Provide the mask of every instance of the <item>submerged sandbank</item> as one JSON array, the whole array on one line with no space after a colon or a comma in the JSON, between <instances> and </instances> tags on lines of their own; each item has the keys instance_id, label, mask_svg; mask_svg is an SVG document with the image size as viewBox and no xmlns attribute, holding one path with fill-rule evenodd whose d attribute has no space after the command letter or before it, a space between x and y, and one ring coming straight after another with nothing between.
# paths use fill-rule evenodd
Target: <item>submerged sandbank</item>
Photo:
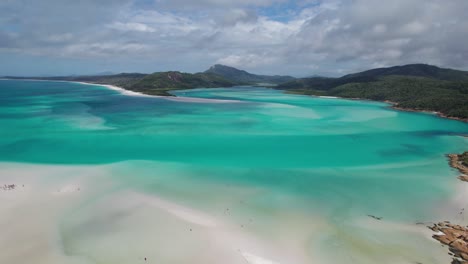
<instances>
[{"instance_id":1,"label":"submerged sandbank","mask_svg":"<svg viewBox=\"0 0 468 264\"><path fill-rule=\"evenodd\" d=\"M119 171L130 162L98 166L59 166L6 163L0 163L0 182L14 183L25 188L0 193L1 201L0 208L5 216L0 221L0 226L9 228L0 238L0 246L5 249L0 255L0 263L31 262L49 264L132 263L144 263L144 257L151 263L222 263L243 264L334 263L346 261L351 256L349 263L370 264L377 260L381 263L442 263L448 260L448 255L434 243L423 226L373 219L369 217L351 218L339 225L333 224L321 216L291 209L268 213L263 209L242 204L247 208L231 207L231 211L217 212L220 203L237 203L237 199L245 199L244 186L234 192L228 192L220 186L213 185L215 192L225 193L223 200L200 207L182 204L161 196L140 191L113 177L115 171ZM263 190L252 189L247 192L252 195L257 192L261 194Z\"/></svg>"},{"instance_id":2,"label":"submerged sandbank","mask_svg":"<svg viewBox=\"0 0 468 264\"><path fill-rule=\"evenodd\" d=\"M258 236L246 227L242 227L228 219L169 201L161 197L136 192L112 180L112 165L100 166L58 166L0 163L0 182L16 182L26 187L0 193L1 200L0 209L4 215L0 220L0 226L9 228L0 236L0 246L4 249L0 255L0 263L39 263L56 264L121 263L142 262L143 258L147 258L149 263L247 263L253 264L276 263L306 263L306 257L289 245L287 250Z\"/></svg>"}]
</instances>

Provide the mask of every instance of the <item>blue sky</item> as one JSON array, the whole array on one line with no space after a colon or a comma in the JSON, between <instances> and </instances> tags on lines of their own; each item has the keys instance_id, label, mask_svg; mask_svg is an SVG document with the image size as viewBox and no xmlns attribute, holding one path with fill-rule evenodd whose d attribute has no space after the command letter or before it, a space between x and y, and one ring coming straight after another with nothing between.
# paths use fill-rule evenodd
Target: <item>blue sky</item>
<instances>
[{"instance_id":1,"label":"blue sky","mask_svg":"<svg viewBox=\"0 0 468 264\"><path fill-rule=\"evenodd\" d=\"M220 63L263 74L288 74L296 76L321 75L336 76L369 68L414 63L426 63L468 70L468 19L464 11L468 9L468 0L397 0L389 1L367 0L308 0L298 1L276 0L160 0L1 0L0 8L0 75L49 75L92 74L102 72L150 72L172 70L191 72L203 71L213 64Z\"/></svg>"}]
</instances>

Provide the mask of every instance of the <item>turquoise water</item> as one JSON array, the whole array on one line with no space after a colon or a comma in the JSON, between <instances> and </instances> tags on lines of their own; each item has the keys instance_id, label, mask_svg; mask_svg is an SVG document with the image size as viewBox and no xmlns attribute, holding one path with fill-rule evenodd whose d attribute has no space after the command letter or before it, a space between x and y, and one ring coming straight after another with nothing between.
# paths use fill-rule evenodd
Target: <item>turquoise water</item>
<instances>
[{"instance_id":1,"label":"turquoise water","mask_svg":"<svg viewBox=\"0 0 468 264\"><path fill-rule=\"evenodd\" d=\"M114 164L113 177L125 186L144 193L157 195L206 210L215 207L230 195L229 186L252 188L262 191L243 198L248 205L245 211L259 211L271 215L282 210L294 209L319 215L338 226L343 225L351 218L372 215L382 216L386 219L411 223L439 219L436 205L449 200L453 194L456 172L447 165L445 154L463 151L468 147L467 139L458 135L468 133L468 124L440 118L428 114L393 111L385 103L292 95L265 88L243 87L216 89L199 89L173 92L184 99L128 96L103 87L76 83L2 80L0 84L0 161L57 165L97 165Z\"/></svg>"}]
</instances>

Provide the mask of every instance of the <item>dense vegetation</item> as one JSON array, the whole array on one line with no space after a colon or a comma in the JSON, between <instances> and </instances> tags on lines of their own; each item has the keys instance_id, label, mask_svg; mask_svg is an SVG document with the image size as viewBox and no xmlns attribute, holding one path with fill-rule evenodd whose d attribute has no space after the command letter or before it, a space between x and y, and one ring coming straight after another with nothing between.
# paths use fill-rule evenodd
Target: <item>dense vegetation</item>
<instances>
[{"instance_id":1,"label":"dense vegetation","mask_svg":"<svg viewBox=\"0 0 468 264\"><path fill-rule=\"evenodd\" d=\"M468 151L465 151L465 152L459 155L458 154L459 159L462 163L464 166L468 167Z\"/></svg>"},{"instance_id":2,"label":"dense vegetation","mask_svg":"<svg viewBox=\"0 0 468 264\"><path fill-rule=\"evenodd\" d=\"M147 94L162 95L169 95L168 91L178 89L206 88L223 87L230 87L236 85L236 83L229 81L218 75L206 73L195 73L197 74L184 73L172 71L173 72L161 72L150 74L126 87L127 89L140 92Z\"/></svg>"},{"instance_id":3,"label":"dense vegetation","mask_svg":"<svg viewBox=\"0 0 468 264\"><path fill-rule=\"evenodd\" d=\"M359 77L364 78L364 77L373 78L392 75L411 76L423 77L441 80L454 81L468 81L468 72L450 69L446 69L431 65L423 64L408 64L410 65L396 66L385 68L380 68L368 70L363 72L346 75L341 78L347 79Z\"/></svg>"},{"instance_id":4,"label":"dense vegetation","mask_svg":"<svg viewBox=\"0 0 468 264\"><path fill-rule=\"evenodd\" d=\"M283 76L277 75L273 76L252 74L248 72L224 65L216 64L208 69L205 73L216 74L236 83L247 84L278 84L283 83L294 80L295 78L288 76Z\"/></svg>"},{"instance_id":5,"label":"dense vegetation","mask_svg":"<svg viewBox=\"0 0 468 264\"><path fill-rule=\"evenodd\" d=\"M421 64L412 64L414 65L399 66L387 68L375 69L359 73L347 75L340 78L319 78L321 77L298 79L278 86L278 88L301 94L335 96L349 98L359 98L383 101L387 100L395 103L400 108L417 110L436 111L450 117L454 117L468 119L468 72L447 69L443 69L433 66Z\"/></svg>"}]
</instances>

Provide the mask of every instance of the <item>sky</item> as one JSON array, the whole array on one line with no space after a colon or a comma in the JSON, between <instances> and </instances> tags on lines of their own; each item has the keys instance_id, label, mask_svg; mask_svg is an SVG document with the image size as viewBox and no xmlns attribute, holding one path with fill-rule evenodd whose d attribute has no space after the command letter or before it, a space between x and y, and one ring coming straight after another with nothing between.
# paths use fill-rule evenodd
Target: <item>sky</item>
<instances>
[{"instance_id":1,"label":"sky","mask_svg":"<svg viewBox=\"0 0 468 264\"><path fill-rule=\"evenodd\" d=\"M371 68L416 63L426 63L448 68L468 69L468 0L305 0L299 1L277 0L6 0L0 0L0 75L38 76L44 75L95 74L105 72L152 72L174 70L189 72L201 72L215 64L224 64L260 74L286 74L299 77L314 75L337 76Z\"/></svg>"}]
</instances>

